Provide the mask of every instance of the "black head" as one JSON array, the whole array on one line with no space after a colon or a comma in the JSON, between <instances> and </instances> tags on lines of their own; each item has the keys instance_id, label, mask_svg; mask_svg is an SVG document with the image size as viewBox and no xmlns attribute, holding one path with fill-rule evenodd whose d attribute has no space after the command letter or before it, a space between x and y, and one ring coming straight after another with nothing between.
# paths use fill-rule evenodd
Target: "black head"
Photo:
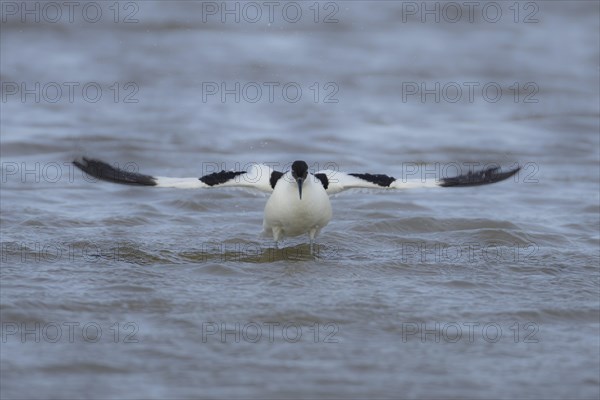
<instances>
[{"instance_id":1,"label":"black head","mask_svg":"<svg viewBox=\"0 0 600 400\"><path fill-rule=\"evenodd\" d=\"M299 194L300 199L302 199L302 190L303 182L306 180L308 172L308 165L303 161L295 161L292 165L292 177L295 179L298 186Z\"/></svg>"},{"instance_id":2,"label":"black head","mask_svg":"<svg viewBox=\"0 0 600 400\"><path fill-rule=\"evenodd\" d=\"M294 179L306 179L308 172L308 166L306 162L302 161L295 161L292 165L292 175Z\"/></svg>"}]
</instances>

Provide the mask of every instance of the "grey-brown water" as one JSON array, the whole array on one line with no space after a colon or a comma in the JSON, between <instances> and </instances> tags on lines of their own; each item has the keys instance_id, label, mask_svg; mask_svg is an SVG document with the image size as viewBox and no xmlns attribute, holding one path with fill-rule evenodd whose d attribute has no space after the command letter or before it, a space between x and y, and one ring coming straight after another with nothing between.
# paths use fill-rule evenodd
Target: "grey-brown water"
<instances>
[{"instance_id":1,"label":"grey-brown water","mask_svg":"<svg viewBox=\"0 0 600 400\"><path fill-rule=\"evenodd\" d=\"M200 2L83 2L78 4L1 2L2 147L0 320L2 325L0 393L2 398L554 398L599 398L599 301L599 2L588 1L447 3L423 2ZM334 218L320 235L317 257L309 256L306 238L289 239L279 250L260 235L265 196L241 190L190 191L131 187L93 181L72 168L70 160L84 154L154 175L191 176L263 161L281 166L302 158L314 169L329 167L351 172L387 173L398 177L436 179L477 163L524 167L513 180L490 186L459 189L419 189L401 192L345 192L333 198Z\"/></svg>"}]
</instances>

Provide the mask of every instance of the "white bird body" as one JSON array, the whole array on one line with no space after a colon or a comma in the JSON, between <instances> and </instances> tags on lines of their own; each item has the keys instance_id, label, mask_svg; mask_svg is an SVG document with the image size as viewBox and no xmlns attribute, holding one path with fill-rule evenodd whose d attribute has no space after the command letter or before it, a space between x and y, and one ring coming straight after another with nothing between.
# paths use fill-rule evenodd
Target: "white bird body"
<instances>
[{"instance_id":1,"label":"white bird body","mask_svg":"<svg viewBox=\"0 0 600 400\"><path fill-rule=\"evenodd\" d=\"M286 172L277 182L270 197L265 205L263 226L264 234L272 237L277 242L286 237L293 237L308 233L311 243L316 238L322 228L328 224L332 216L332 211L329 196L321 183L314 175L309 173L302 186L302 197L300 198L296 181L292 176L290 172Z\"/></svg>"},{"instance_id":2,"label":"white bird body","mask_svg":"<svg viewBox=\"0 0 600 400\"><path fill-rule=\"evenodd\" d=\"M246 171L222 171L199 177L184 178L158 177L123 170L98 160L83 158L82 161L73 161L76 166L93 177L110 182L133 185L185 189L202 189L226 187L239 187L256 189L271 194L265 206L263 225L264 234L274 239L276 243L284 238L308 234L312 248L313 241L331 219L332 211L329 196L352 188L384 189L388 190L458 186L475 186L499 182L516 174L520 168L501 173L499 166L476 172L472 171L456 177L424 180L420 179L402 180L380 174L344 173L332 170L327 170L310 173L306 161L294 161L290 171L280 172L264 164L254 164Z\"/></svg>"}]
</instances>

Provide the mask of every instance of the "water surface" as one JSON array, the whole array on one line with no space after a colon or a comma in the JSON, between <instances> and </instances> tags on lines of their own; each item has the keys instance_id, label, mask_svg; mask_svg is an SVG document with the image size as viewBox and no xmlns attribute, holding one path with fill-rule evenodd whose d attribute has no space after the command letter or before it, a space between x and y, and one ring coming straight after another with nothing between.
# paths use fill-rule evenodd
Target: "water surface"
<instances>
[{"instance_id":1,"label":"water surface","mask_svg":"<svg viewBox=\"0 0 600 400\"><path fill-rule=\"evenodd\" d=\"M318 2L318 23L314 22L314 3L299 3L303 16L294 24L277 12L254 23L214 14L205 2L158 2L120 3L117 24L110 3L96 3L104 12L96 24L75 13L73 24L64 15L58 23L10 15L2 23L1 213L2 255L0 306L2 325L1 398L353 398L597 398L599 394L599 84L599 7L597 2L520 2L516 21L513 3L496 3L503 14L497 22L479 6L470 22L466 6L457 23L422 15L421 2ZM305 238L288 239L281 250L260 236L265 196L244 190L180 191L119 186L90 181L72 168L69 161L84 154L157 175L188 177L263 161L283 167L300 158L313 167L436 179L458 167L519 164L524 168L513 180L480 188L343 193L333 198L334 220L322 231L316 257L309 254ZM96 101L92 90L100 87L103 96ZM54 103L56 85L64 90ZM22 84L35 93L22 95Z\"/></svg>"}]
</instances>

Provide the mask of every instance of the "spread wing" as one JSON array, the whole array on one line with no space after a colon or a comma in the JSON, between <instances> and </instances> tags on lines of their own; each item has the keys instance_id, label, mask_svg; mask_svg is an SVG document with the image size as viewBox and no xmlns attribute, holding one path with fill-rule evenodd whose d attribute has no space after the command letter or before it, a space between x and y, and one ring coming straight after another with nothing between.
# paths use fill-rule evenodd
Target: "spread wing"
<instances>
[{"instance_id":1,"label":"spread wing","mask_svg":"<svg viewBox=\"0 0 600 400\"><path fill-rule=\"evenodd\" d=\"M363 173L347 173L331 170L324 170L314 174L323 184L328 194L334 194L346 190L356 188L379 189L406 189L440 187L453 187L476 186L489 184L502 181L516 174L520 169L520 167L506 171L501 171L500 167L492 167L477 172L471 171L465 174L454 177L437 179L430 178L424 179L397 179L388 175Z\"/></svg>"},{"instance_id":2,"label":"spread wing","mask_svg":"<svg viewBox=\"0 0 600 400\"><path fill-rule=\"evenodd\" d=\"M221 171L199 177L181 178L154 176L142 174L135 171L130 171L119 168L102 161L83 157L81 161L77 160L73 161L74 165L93 178L115 183L133 185L185 189L196 189L224 187L236 187L256 189L265 192L272 192L276 180L280 177L281 173L264 164L254 164L246 171Z\"/></svg>"}]
</instances>

